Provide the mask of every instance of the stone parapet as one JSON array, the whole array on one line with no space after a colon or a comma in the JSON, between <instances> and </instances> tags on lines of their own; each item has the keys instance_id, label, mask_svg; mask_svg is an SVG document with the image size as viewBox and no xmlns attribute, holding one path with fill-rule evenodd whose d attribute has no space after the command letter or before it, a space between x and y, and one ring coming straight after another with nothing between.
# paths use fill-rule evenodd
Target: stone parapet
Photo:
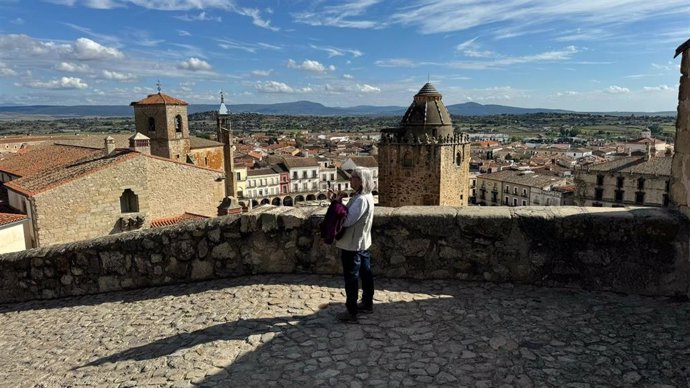
<instances>
[{"instance_id":1,"label":"stone parapet","mask_svg":"<svg viewBox=\"0 0 690 388\"><path fill-rule=\"evenodd\" d=\"M680 213L666 209L648 208L615 209L568 207L491 208L421 207L377 208L374 224L372 253L374 272L379 276L425 279L445 278L569 287L650 295L689 296L690 275L688 219ZM262 207L253 212L200 221L192 221L173 227L123 233L92 240L0 255L0 303L61 297L264 273L307 273L340 274L339 249L320 242L318 226L326 212L323 208Z\"/></svg>"}]
</instances>

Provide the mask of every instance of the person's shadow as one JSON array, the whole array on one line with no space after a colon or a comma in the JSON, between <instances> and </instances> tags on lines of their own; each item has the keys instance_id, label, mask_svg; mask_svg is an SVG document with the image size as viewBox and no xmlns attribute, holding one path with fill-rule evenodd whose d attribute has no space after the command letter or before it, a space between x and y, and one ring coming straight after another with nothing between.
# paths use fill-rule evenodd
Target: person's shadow
<instances>
[{"instance_id":1,"label":"person's shadow","mask_svg":"<svg viewBox=\"0 0 690 388\"><path fill-rule=\"evenodd\" d=\"M650 301L640 297L625 298L619 295L560 289L531 289L527 292L490 284L453 287L430 281L417 288L420 294L405 293L404 301L377 303L373 314L360 316L360 324L344 324L336 321L334 315L342 309L342 304L328 304L312 314L245 319L220 324L192 332L179 334L97 359L78 368L130 360L172 359L192 347L217 341L239 340L252 343L252 348L229 361L218 371L194 381L195 385L208 387L283 386L422 385L449 386L564 386L571 383L611 386L667 384L681 387L687 383L690 354L690 328L684 322L690 314L690 305L674 303L661 303L653 309L648 308ZM627 368L634 372L640 379L631 385L620 379ZM399 281L379 284L389 292ZM676 326L671 336L666 335L663 327ZM658 333L660 337L649 340L649 333ZM645 308L644 313L635 313L639 305Z\"/></svg>"}]
</instances>

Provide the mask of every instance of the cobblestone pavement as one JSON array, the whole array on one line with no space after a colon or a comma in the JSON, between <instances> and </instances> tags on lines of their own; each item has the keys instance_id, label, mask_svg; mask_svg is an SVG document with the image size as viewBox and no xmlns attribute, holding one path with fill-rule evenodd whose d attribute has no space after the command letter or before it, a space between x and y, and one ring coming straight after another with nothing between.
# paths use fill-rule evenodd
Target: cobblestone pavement
<instances>
[{"instance_id":1,"label":"cobblestone pavement","mask_svg":"<svg viewBox=\"0 0 690 388\"><path fill-rule=\"evenodd\" d=\"M690 303L678 303L667 299L556 289L446 281L413 281L378 279L374 314L360 316L360 324L341 324L333 316L343 310L342 278L311 275L296 276L260 276L81 297L0 306L0 386L50 387L217 386L224 387L309 386L360 387L364 386L573 387L621 386L648 387L690 387Z\"/></svg>"}]
</instances>

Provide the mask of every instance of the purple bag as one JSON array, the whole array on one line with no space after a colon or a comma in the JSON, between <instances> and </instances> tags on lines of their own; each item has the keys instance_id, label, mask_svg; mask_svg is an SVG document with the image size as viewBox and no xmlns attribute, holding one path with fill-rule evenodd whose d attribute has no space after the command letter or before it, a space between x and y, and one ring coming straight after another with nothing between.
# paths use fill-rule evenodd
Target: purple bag
<instances>
[{"instance_id":1,"label":"purple bag","mask_svg":"<svg viewBox=\"0 0 690 388\"><path fill-rule=\"evenodd\" d=\"M348 212L348 208L339 201L333 200L328 208L324 219L320 225L321 237L325 244L333 244L334 241L340 239L344 231L343 224L347 217Z\"/></svg>"}]
</instances>

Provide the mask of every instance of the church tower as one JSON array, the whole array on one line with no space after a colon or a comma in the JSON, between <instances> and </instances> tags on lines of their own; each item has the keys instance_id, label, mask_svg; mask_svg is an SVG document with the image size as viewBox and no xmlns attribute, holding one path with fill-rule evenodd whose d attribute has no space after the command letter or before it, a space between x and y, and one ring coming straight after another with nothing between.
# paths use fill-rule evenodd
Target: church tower
<instances>
[{"instance_id":1,"label":"church tower","mask_svg":"<svg viewBox=\"0 0 690 388\"><path fill-rule=\"evenodd\" d=\"M398 128L383 129L378 147L379 183L379 205L389 207L415 205L438 206L468 206L470 148L469 137L465 134L455 134L449 113L442 101L442 96L430 83L426 83L414 97L412 103L403 117Z\"/></svg>"},{"instance_id":2,"label":"church tower","mask_svg":"<svg viewBox=\"0 0 690 388\"><path fill-rule=\"evenodd\" d=\"M187 107L189 103L161 93L160 84L158 84L158 93L149 95L143 99L130 104L134 110L135 125L136 131L150 138L150 147L151 155L167 158L181 162L188 162L187 158L190 152L190 144Z\"/></svg>"},{"instance_id":3,"label":"church tower","mask_svg":"<svg viewBox=\"0 0 690 388\"><path fill-rule=\"evenodd\" d=\"M237 191L234 163L234 148L232 135L231 118L229 111L224 103L224 96L221 90L221 102L218 111L216 112L217 132L217 140L223 144L223 153L225 176L225 197L218 209L218 215L236 214L241 213L242 209L239 205L236 197Z\"/></svg>"}]
</instances>

